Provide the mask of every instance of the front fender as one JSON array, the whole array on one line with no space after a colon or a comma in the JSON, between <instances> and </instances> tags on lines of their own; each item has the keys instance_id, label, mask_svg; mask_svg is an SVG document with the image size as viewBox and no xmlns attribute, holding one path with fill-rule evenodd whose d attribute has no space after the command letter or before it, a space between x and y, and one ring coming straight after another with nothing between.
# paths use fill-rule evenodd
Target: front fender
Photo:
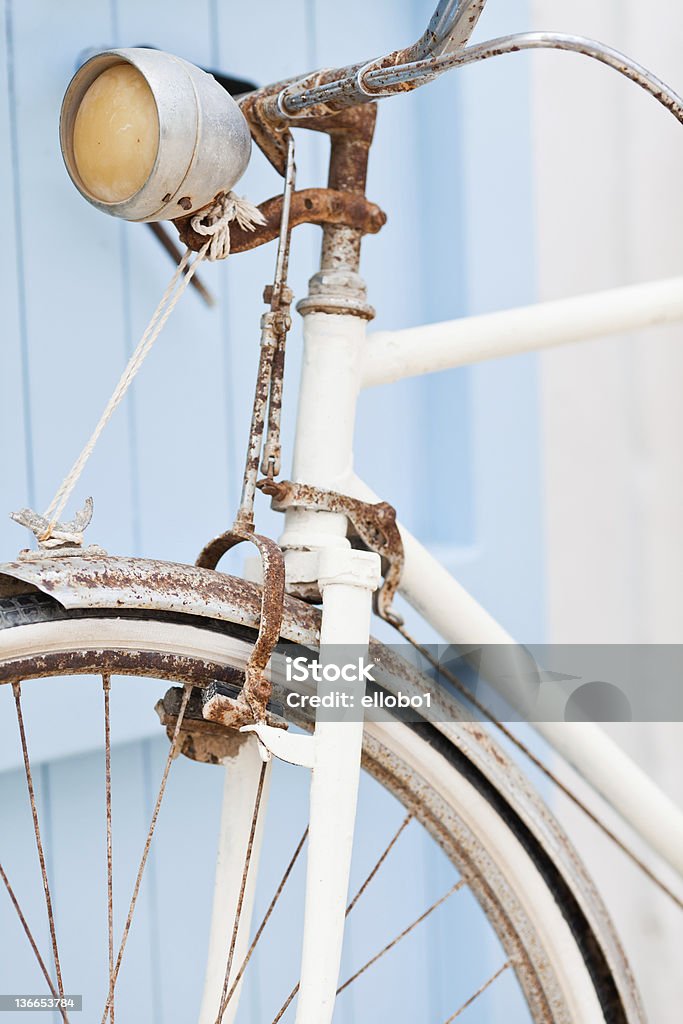
<instances>
[{"instance_id":1,"label":"front fender","mask_svg":"<svg viewBox=\"0 0 683 1024\"><path fill-rule=\"evenodd\" d=\"M118 608L169 612L237 623L258 630L260 621L261 589L259 585L216 571L181 564L138 558L86 555L80 556L33 558L0 564L0 597L15 596L35 590L45 593L67 609ZM305 646L318 646L320 612L295 598L285 597L282 637Z\"/></svg>"}]
</instances>

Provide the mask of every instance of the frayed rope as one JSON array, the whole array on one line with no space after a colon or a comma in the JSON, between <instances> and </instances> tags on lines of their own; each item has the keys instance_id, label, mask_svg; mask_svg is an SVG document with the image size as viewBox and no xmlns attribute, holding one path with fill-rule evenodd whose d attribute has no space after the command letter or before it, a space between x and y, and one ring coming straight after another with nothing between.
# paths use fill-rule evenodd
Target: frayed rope
<instances>
[{"instance_id":1,"label":"frayed rope","mask_svg":"<svg viewBox=\"0 0 683 1024\"><path fill-rule=\"evenodd\" d=\"M205 257L212 261L226 258L230 252L230 225L235 221L242 230L252 231L257 227L267 223L261 211L247 199L230 192L218 194L209 208L196 214L191 220L191 226L198 235L211 238L210 244Z\"/></svg>"},{"instance_id":2,"label":"frayed rope","mask_svg":"<svg viewBox=\"0 0 683 1024\"><path fill-rule=\"evenodd\" d=\"M109 400L91 436L42 517L28 510L23 510L16 519L35 533L42 547L48 546L52 538L75 544L82 542L82 534L69 533L70 524L60 524L59 518L103 430L123 398L181 296L189 284L199 265L205 259L212 261L226 258L230 252L230 226L235 221L242 230L251 231L267 222L260 210L248 200L231 192L218 194L212 203L192 217L191 224L195 232L208 239L190 263L191 249L186 250L163 296ZM27 514L33 517L30 524L27 520Z\"/></svg>"}]
</instances>

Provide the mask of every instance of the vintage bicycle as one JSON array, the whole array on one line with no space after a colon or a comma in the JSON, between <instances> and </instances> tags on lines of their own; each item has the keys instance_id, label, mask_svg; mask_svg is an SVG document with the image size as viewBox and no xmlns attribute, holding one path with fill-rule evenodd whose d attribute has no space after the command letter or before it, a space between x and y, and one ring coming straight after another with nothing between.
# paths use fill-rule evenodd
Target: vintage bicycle
<instances>
[{"instance_id":1,"label":"vintage bicycle","mask_svg":"<svg viewBox=\"0 0 683 1024\"><path fill-rule=\"evenodd\" d=\"M104 715L109 960L101 1020L115 1019L117 985L172 760L180 753L201 764L227 766L204 996L199 1013L202 1024L237 1020L240 994L253 955L297 858L306 850L307 876L300 975L272 1020L295 1010L298 1024L332 1021L337 996L436 908L466 886L473 893L504 951L494 973L473 978L470 993L448 1020L463 1016L504 973L514 973L531 1021L588 1023L642 1021L640 1000L607 913L569 841L493 734L498 730L549 776L551 772L444 662L410 636L392 604L398 591L466 661L482 647L503 651L510 700L523 696L531 667L525 652L397 522L395 511L353 475L354 415L361 388L486 359L683 317L682 281L661 282L429 327L366 336L373 314L359 270L363 236L381 230L385 215L364 194L378 101L417 87L455 67L538 46L566 50L600 60L645 89L683 123L683 100L647 70L599 42L554 33L530 33L467 45L486 0L453 0L439 5L418 43L373 61L309 74L239 95L236 103L209 75L171 55L145 48L111 50L92 56L77 72L64 98L60 136L67 170L86 199L105 212L136 221L174 221L186 248L173 279L85 449L43 516L25 509L14 517L35 534L36 546L0 568L0 680L12 686L48 917L53 970L49 968L3 869L2 875L59 1013L69 1014L22 706L22 687L68 673L102 680ZM266 289L259 362L240 505L231 528L206 545L194 566L108 555L84 540L92 504L66 522L61 518L82 469L177 302L204 259L220 259L277 239L275 278ZM113 933L110 693L122 674L173 683L157 706L171 744L121 938ZM348 979L339 979L344 925L411 819L447 853L457 873L448 892ZM536 721L537 728L677 872L683 873L683 816L599 728L588 722ZM260 923L252 920L270 776L278 759L310 772L310 822ZM293 296L287 284L290 232L307 222L324 230L320 267L298 309L304 320L305 347L291 480L281 478L280 424L284 359ZM406 808L406 817L357 893L348 897L360 764ZM324 133L331 139L328 187L296 191L294 138L299 128ZM231 192L249 162L252 140L283 177L283 194L254 207ZM278 542L256 533L253 504L259 489L285 517ZM369 638L372 606L418 654L414 661ZM221 557L241 542L255 546L258 558L248 580L219 571ZM313 701L333 691L351 651L360 671L344 681L351 705L328 713ZM319 669L300 680L288 670L295 658ZM367 715L357 713L368 693L373 695ZM398 697L410 700L410 714L402 713ZM365 663L375 671L368 691Z\"/></svg>"}]
</instances>

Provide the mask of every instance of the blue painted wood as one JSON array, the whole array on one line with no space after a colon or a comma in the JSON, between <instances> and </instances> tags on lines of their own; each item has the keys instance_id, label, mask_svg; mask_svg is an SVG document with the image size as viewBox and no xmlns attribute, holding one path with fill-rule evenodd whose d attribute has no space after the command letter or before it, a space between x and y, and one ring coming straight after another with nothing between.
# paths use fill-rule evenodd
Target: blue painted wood
<instances>
[{"instance_id":1,"label":"blue painted wood","mask_svg":"<svg viewBox=\"0 0 683 1024\"><path fill-rule=\"evenodd\" d=\"M0 773L0 805L2 812L0 823L0 848L2 852L2 864L47 966L51 967L49 938L39 863L35 849L33 826L23 770ZM0 894L0 989L3 993L44 992L45 983L16 914L3 885ZM34 782L39 808L44 811L43 795L40 772Z\"/></svg>"},{"instance_id":2,"label":"blue painted wood","mask_svg":"<svg viewBox=\"0 0 683 1024\"><path fill-rule=\"evenodd\" d=\"M93 427L124 363L125 351L121 310L121 283L118 236L75 192L62 165L57 130L60 102L80 51L108 33L109 11L104 4L93 4L85 12L76 0L68 0L60 8L60 23L69 30L53 44L53 37L45 33L39 58L36 52L36 27L50 23L52 6L40 1L10 6L13 30L16 92L17 148L15 156L21 183L21 221L23 236L23 286L25 290L30 412L33 428L36 502L45 506ZM92 530L97 540L113 550L126 549L131 541L127 422L120 418L112 423L93 462L88 466L72 507L86 494L97 493L96 516Z\"/></svg>"},{"instance_id":3,"label":"blue painted wood","mask_svg":"<svg viewBox=\"0 0 683 1024\"><path fill-rule=\"evenodd\" d=\"M462 582L522 641L531 642L543 632L543 589L541 500L542 484L540 479L536 358L532 355L484 364L471 370L471 412L468 429L472 454L475 519L474 555L459 565L456 551L449 560ZM518 62L502 60L462 69L462 114L464 135L462 173L466 197L465 245L467 254L466 312L477 313L534 301L534 261L532 216L529 61L524 57ZM480 30L490 36L502 34L528 22L526 0L488 8Z\"/></svg>"},{"instance_id":4,"label":"blue painted wood","mask_svg":"<svg viewBox=\"0 0 683 1024\"><path fill-rule=\"evenodd\" d=\"M426 879L421 854L422 839L419 828L412 824L405 830L394 849L350 916L342 974L345 981L426 909L424 889ZM365 974L361 976L341 998L341 1006L347 1009L349 1022L362 1016L369 1005L375 1007L377 1020L422 1019L428 999L430 979L425 927L405 939ZM351 891L355 893L374 865L405 816L405 810L372 780L364 778L359 801L359 829L352 870Z\"/></svg>"},{"instance_id":5,"label":"blue painted wood","mask_svg":"<svg viewBox=\"0 0 683 1024\"><path fill-rule=\"evenodd\" d=\"M32 496L32 460L31 427L27 397L28 377L27 368L26 297L23 285L23 233L21 219L21 182L16 158L18 131L16 112L16 75L12 11L9 5L4 9L3 30L0 36L0 65L2 76L3 101L0 105L0 188L4 196L11 196L5 228L5 256L0 283L0 302L3 312L2 342L0 346L0 432L3 442L0 446L0 478L4 481L2 493L7 505L0 517L0 546L18 545L20 533L7 517L9 510L28 504Z\"/></svg>"}]
</instances>

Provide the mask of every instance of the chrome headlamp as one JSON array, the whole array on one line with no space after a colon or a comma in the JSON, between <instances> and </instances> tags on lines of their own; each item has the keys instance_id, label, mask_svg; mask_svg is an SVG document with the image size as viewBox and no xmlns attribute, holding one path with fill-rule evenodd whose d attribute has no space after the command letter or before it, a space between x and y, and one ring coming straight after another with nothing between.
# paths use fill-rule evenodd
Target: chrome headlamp
<instances>
[{"instance_id":1,"label":"chrome headlamp","mask_svg":"<svg viewBox=\"0 0 683 1024\"><path fill-rule=\"evenodd\" d=\"M178 218L207 206L220 191L229 191L244 173L250 157L251 139L248 125L236 102L211 76L183 59L154 49L132 48L111 50L93 56L76 72L63 99L60 122L60 146L70 177L83 196L101 211L133 221L153 221Z\"/></svg>"}]
</instances>

